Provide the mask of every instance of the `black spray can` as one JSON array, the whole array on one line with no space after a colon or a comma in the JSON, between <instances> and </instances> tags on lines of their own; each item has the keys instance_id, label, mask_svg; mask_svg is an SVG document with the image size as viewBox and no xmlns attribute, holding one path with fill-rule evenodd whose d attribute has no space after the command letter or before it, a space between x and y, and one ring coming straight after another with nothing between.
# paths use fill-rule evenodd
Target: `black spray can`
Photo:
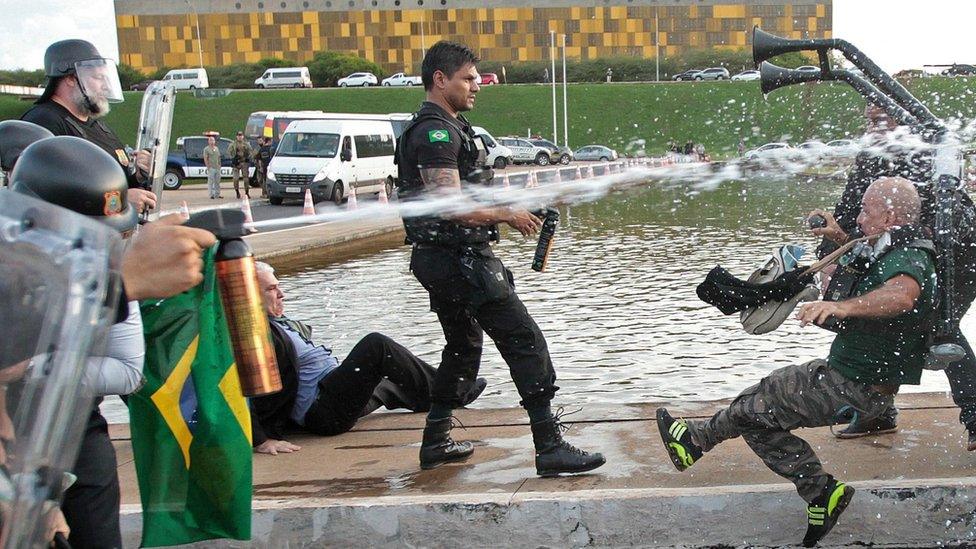
<instances>
[{"instance_id":1,"label":"black spray can","mask_svg":"<svg viewBox=\"0 0 976 549\"><path fill-rule=\"evenodd\" d=\"M559 219L559 213L557 209L553 208L546 208L535 214L543 219L543 223L540 233L532 264L532 269L539 272L543 272L546 268L549 256L553 245L555 232Z\"/></svg>"}]
</instances>

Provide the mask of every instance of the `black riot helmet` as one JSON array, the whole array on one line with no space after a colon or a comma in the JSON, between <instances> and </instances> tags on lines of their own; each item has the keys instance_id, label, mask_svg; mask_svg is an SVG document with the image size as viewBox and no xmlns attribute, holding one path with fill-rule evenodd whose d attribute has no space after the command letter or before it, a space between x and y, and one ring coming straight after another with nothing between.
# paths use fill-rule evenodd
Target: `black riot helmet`
<instances>
[{"instance_id":1,"label":"black riot helmet","mask_svg":"<svg viewBox=\"0 0 976 549\"><path fill-rule=\"evenodd\" d=\"M0 169L7 172L11 170L24 149L31 144L45 138L53 137L53 133L43 127L33 123L19 120L5 120L0 123Z\"/></svg>"},{"instance_id":2,"label":"black riot helmet","mask_svg":"<svg viewBox=\"0 0 976 549\"><path fill-rule=\"evenodd\" d=\"M44 61L45 75L48 79L45 90L36 103L42 103L48 101L56 89L61 78L72 75L76 77L86 98L91 102L93 94L103 97L110 102L123 102L121 86L115 61L102 57L93 44L82 39L68 39L51 44L45 52Z\"/></svg>"},{"instance_id":3,"label":"black riot helmet","mask_svg":"<svg viewBox=\"0 0 976 549\"><path fill-rule=\"evenodd\" d=\"M50 202L102 222L123 233L133 230L137 224L137 211L127 200L127 178L122 168L114 158L97 146L83 139L72 136L59 136L39 141L27 147L23 152L10 177L12 190Z\"/></svg>"}]
</instances>

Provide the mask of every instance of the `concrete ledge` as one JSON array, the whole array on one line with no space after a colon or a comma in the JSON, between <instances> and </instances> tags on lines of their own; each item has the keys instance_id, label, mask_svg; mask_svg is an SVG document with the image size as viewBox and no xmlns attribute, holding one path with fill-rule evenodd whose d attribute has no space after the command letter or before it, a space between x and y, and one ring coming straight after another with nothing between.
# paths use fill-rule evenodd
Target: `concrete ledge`
<instances>
[{"instance_id":1,"label":"concrete ledge","mask_svg":"<svg viewBox=\"0 0 976 549\"><path fill-rule=\"evenodd\" d=\"M578 491L570 493L533 492L509 496L505 494L482 494L336 499L271 500L255 501L253 542L208 542L206 546L233 547L428 547L451 548L484 547L591 547L624 546L659 547L771 546L798 545L806 529L805 510L791 484L691 488L687 489L632 489ZM857 491L852 504L820 547L864 546L896 547L966 546L976 541L973 510L976 499L976 477L954 479L914 480L910 482L866 481L853 483ZM126 545L139 543L133 536L139 525L138 510L128 506L123 511L123 530L127 533Z\"/></svg>"}]
</instances>

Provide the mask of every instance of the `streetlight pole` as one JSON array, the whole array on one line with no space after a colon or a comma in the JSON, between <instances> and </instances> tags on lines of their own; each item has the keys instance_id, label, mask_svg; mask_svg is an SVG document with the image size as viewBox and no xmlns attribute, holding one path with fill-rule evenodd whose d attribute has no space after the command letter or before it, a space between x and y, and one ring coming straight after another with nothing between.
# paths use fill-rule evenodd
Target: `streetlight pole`
<instances>
[{"instance_id":1,"label":"streetlight pole","mask_svg":"<svg viewBox=\"0 0 976 549\"><path fill-rule=\"evenodd\" d=\"M552 103L553 129L553 143L558 143L557 109L556 96L556 90L555 55L555 31L550 29L550 36L551 40L550 53L551 69L550 73L551 77Z\"/></svg>"},{"instance_id":2,"label":"streetlight pole","mask_svg":"<svg viewBox=\"0 0 976 549\"><path fill-rule=\"evenodd\" d=\"M188 8L194 13L196 24L196 36L197 46L199 58L199 67L203 69L203 54L202 50L200 30L199 21L199 14L195 8L191 5L190 0L184 0Z\"/></svg>"},{"instance_id":3,"label":"streetlight pole","mask_svg":"<svg viewBox=\"0 0 976 549\"><path fill-rule=\"evenodd\" d=\"M659 7L655 6L655 55L656 77L656 81L660 81L660 73L659 64L660 58L659 41L660 35L659 31L658 8Z\"/></svg>"},{"instance_id":4,"label":"streetlight pole","mask_svg":"<svg viewBox=\"0 0 976 549\"><path fill-rule=\"evenodd\" d=\"M568 136L568 113L567 90L566 54L566 34L561 34L562 56L563 100L564 122L564 146L569 147Z\"/></svg>"}]
</instances>

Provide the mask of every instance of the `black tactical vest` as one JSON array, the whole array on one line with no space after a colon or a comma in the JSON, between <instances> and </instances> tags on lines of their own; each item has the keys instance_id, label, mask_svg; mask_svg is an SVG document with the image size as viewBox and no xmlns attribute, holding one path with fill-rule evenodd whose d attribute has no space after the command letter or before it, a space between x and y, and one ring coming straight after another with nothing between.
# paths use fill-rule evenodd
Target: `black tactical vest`
<instances>
[{"instance_id":1,"label":"black tactical vest","mask_svg":"<svg viewBox=\"0 0 976 549\"><path fill-rule=\"evenodd\" d=\"M461 148L458 159L458 167L462 186L467 183L489 185L493 178L493 170L487 166L487 152L482 139L475 134L467 120L460 114L457 121L449 119L439 108L425 103L404 130L397 145L394 162L399 166L399 176L397 182L399 200L421 200L426 196L424 183L418 170L411 176L404 176L404 147L408 146L411 131L422 121L436 119L454 128L461 122ZM449 247L469 245L484 245L499 239L498 225L470 227L434 215L403 217L407 244L425 243Z\"/></svg>"}]
</instances>

